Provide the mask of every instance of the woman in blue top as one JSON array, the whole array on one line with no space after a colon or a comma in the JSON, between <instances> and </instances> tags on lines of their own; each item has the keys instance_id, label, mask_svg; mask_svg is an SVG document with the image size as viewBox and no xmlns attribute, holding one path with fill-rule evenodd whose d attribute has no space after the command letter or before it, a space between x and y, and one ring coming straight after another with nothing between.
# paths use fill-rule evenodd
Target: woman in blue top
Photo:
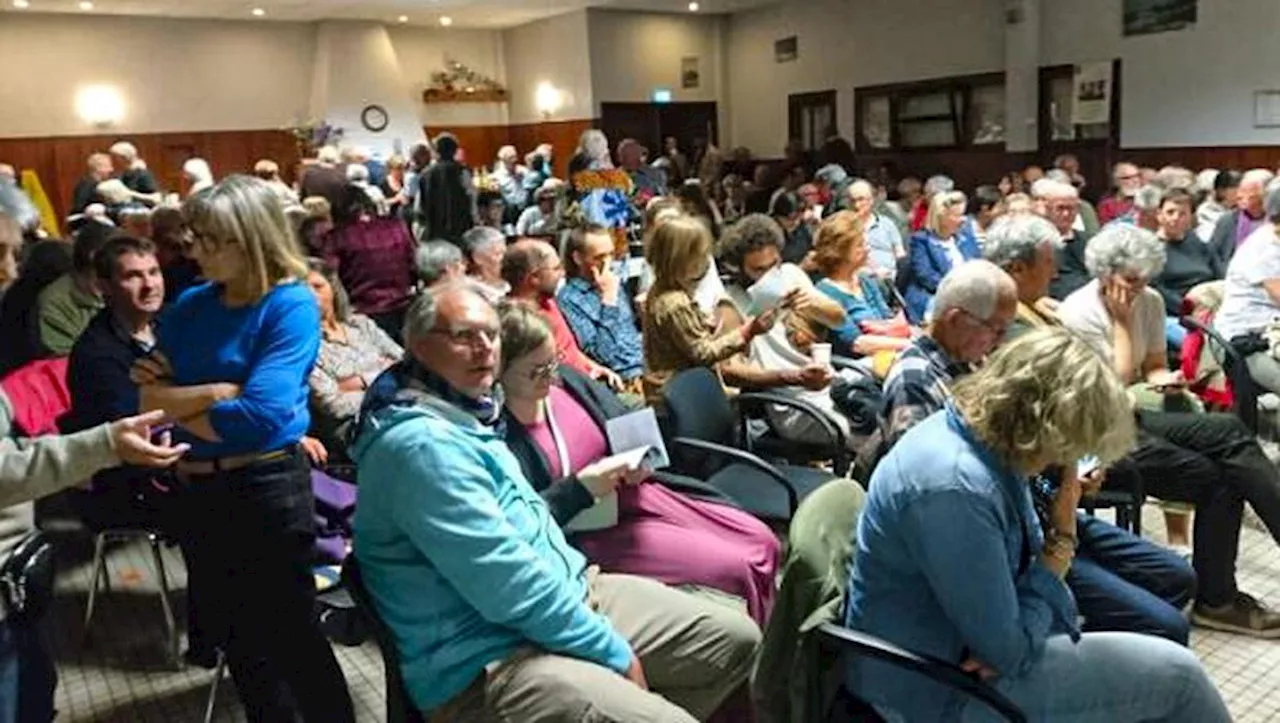
<instances>
[{"instance_id":1,"label":"woman in blue top","mask_svg":"<svg viewBox=\"0 0 1280 723\"><path fill-rule=\"evenodd\" d=\"M981 253L965 215L967 201L965 195L957 190L935 194L930 203L924 227L913 235L909 242L910 276L904 295L907 306L908 319L915 324L921 324L940 281L952 267L965 261L980 258Z\"/></svg>"},{"instance_id":2,"label":"woman in blue top","mask_svg":"<svg viewBox=\"0 0 1280 723\"><path fill-rule=\"evenodd\" d=\"M1059 328L1028 333L999 351L983 369L955 385L953 402L907 432L875 469L859 524L847 595L846 624L917 652L951 662L987 681L1022 710L1031 721L1225 723L1231 716L1193 652L1165 638L1132 633L1079 633L1075 600L1063 580L1076 553L1073 530L1082 487L1075 474L1066 474L1045 515L1054 522L1048 536L1041 530L1030 492L1029 479L1050 465L1075 471L1076 461L1092 453L1108 464L1126 453L1134 438L1133 414L1126 390L1108 364L1079 339ZM949 689L869 660L850 660L845 683L891 721L998 721L984 705Z\"/></svg>"},{"instance_id":3,"label":"woman in blue top","mask_svg":"<svg viewBox=\"0 0 1280 723\"><path fill-rule=\"evenodd\" d=\"M209 282L188 290L163 314L158 331L158 354L139 362L134 371L144 409L163 409L178 426L175 437L192 445L187 458L178 464L183 544L190 558L189 582L203 628L223 647L241 700L251 721L354 721L352 702L331 648L314 623L314 585L310 565L315 529L308 463L298 444L309 427L308 377L321 343L318 304L305 282L308 266L295 244L278 197L264 181L233 175L208 191L189 198L182 209L193 237L193 254Z\"/></svg>"},{"instance_id":4,"label":"woman in blue top","mask_svg":"<svg viewBox=\"0 0 1280 723\"><path fill-rule=\"evenodd\" d=\"M911 329L900 315L895 315L885 298L875 277L867 268L869 253L864 228L858 216L852 211L841 211L825 219L819 229L813 252L813 263L822 277L816 288L841 305L846 314L844 323L832 330L833 350L839 355L857 358L870 357L883 352L894 354L910 343Z\"/></svg>"}]
</instances>

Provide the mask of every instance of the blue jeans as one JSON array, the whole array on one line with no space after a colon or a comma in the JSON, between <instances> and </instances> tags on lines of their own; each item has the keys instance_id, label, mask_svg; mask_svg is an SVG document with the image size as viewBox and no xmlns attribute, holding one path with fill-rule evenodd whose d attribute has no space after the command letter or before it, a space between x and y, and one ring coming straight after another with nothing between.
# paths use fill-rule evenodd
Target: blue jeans
<instances>
[{"instance_id":1,"label":"blue jeans","mask_svg":"<svg viewBox=\"0 0 1280 723\"><path fill-rule=\"evenodd\" d=\"M1086 632L1113 631L1143 633L1166 638L1182 645L1188 644L1190 626L1181 611L1195 596L1196 578L1192 567L1183 559L1170 551L1107 522L1084 514L1077 514L1078 552L1066 579L1076 599L1080 613L1086 619L1083 628Z\"/></svg>"},{"instance_id":2,"label":"blue jeans","mask_svg":"<svg viewBox=\"0 0 1280 723\"><path fill-rule=\"evenodd\" d=\"M0 622L0 723L50 723L54 716L54 696L57 680L56 668L41 631L36 623L17 623L8 620Z\"/></svg>"},{"instance_id":3,"label":"blue jeans","mask_svg":"<svg viewBox=\"0 0 1280 723\"><path fill-rule=\"evenodd\" d=\"M1042 657L1026 673L1015 678L997 678L993 685L1027 715L1028 720L1058 723L1113 723L1119 721L1142 721L1150 723L1227 723L1232 720L1223 700L1195 655L1188 649L1161 638L1134 633L1085 633L1077 643L1063 634L1048 638ZM978 701L969 701L959 717L963 723L992 723L1002 720Z\"/></svg>"},{"instance_id":4,"label":"blue jeans","mask_svg":"<svg viewBox=\"0 0 1280 723\"><path fill-rule=\"evenodd\" d=\"M1175 349L1181 349L1187 333L1185 328L1180 324L1178 319L1173 317L1165 317L1165 325L1166 341L1169 347Z\"/></svg>"}]
</instances>

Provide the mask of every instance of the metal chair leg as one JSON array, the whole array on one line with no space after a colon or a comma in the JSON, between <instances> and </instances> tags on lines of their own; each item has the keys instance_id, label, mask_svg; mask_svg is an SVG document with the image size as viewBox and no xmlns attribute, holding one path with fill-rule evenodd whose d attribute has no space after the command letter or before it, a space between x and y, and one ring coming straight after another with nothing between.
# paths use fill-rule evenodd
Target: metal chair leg
<instances>
[{"instance_id":1,"label":"metal chair leg","mask_svg":"<svg viewBox=\"0 0 1280 723\"><path fill-rule=\"evenodd\" d=\"M220 683L225 674L226 667L227 663L225 654L220 648L217 652L217 664L215 668L214 676L207 700L205 712L203 719L204 723L211 723L216 703L217 694Z\"/></svg>"},{"instance_id":2,"label":"metal chair leg","mask_svg":"<svg viewBox=\"0 0 1280 723\"><path fill-rule=\"evenodd\" d=\"M109 581L105 560L105 548L107 537L106 532L100 532L95 536L92 579L86 606L83 628L83 634L87 639L90 629L90 625L95 607L100 581Z\"/></svg>"},{"instance_id":3,"label":"metal chair leg","mask_svg":"<svg viewBox=\"0 0 1280 723\"><path fill-rule=\"evenodd\" d=\"M150 544L159 581L160 591L160 600L165 620L166 629L168 636L168 651L171 660L175 666L180 665L180 657L178 633L171 602L169 586L161 548L161 541L156 533L148 533L148 540Z\"/></svg>"}]
</instances>

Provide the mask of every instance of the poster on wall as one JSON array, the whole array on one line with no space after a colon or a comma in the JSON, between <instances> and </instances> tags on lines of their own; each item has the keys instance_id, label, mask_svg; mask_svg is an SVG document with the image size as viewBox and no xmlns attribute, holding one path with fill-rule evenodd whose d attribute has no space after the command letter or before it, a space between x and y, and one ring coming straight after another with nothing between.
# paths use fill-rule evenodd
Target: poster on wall
<instances>
[{"instance_id":1,"label":"poster on wall","mask_svg":"<svg viewBox=\"0 0 1280 723\"><path fill-rule=\"evenodd\" d=\"M682 88L687 89L694 89L699 88L700 82L699 59L695 56L681 58L681 76Z\"/></svg>"},{"instance_id":2,"label":"poster on wall","mask_svg":"<svg viewBox=\"0 0 1280 723\"><path fill-rule=\"evenodd\" d=\"M1072 105L1072 123L1078 125L1104 124L1110 121L1113 64L1111 60L1077 65L1074 70Z\"/></svg>"},{"instance_id":3,"label":"poster on wall","mask_svg":"<svg viewBox=\"0 0 1280 723\"><path fill-rule=\"evenodd\" d=\"M1197 20L1197 10L1198 0L1123 0L1123 36L1132 36L1182 30L1194 25Z\"/></svg>"}]
</instances>

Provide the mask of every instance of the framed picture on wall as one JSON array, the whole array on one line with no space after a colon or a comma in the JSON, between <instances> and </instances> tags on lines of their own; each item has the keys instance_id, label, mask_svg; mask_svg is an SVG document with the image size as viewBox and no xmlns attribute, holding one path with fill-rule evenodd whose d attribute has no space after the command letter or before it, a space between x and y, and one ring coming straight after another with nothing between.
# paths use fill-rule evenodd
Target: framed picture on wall
<instances>
[{"instance_id":1,"label":"framed picture on wall","mask_svg":"<svg viewBox=\"0 0 1280 723\"><path fill-rule=\"evenodd\" d=\"M775 42L775 61L779 63L791 62L798 58L798 36L791 36L779 40Z\"/></svg>"},{"instance_id":2,"label":"framed picture on wall","mask_svg":"<svg viewBox=\"0 0 1280 723\"><path fill-rule=\"evenodd\" d=\"M681 78L682 88L687 89L695 89L700 87L699 58L695 56L683 57L681 63Z\"/></svg>"},{"instance_id":3,"label":"framed picture on wall","mask_svg":"<svg viewBox=\"0 0 1280 723\"><path fill-rule=\"evenodd\" d=\"M1280 127L1280 90L1272 90L1268 91L1257 91L1254 95L1254 128L1271 128Z\"/></svg>"},{"instance_id":4,"label":"framed picture on wall","mask_svg":"<svg viewBox=\"0 0 1280 723\"><path fill-rule=\"evenodd\" d=\"M1196 24L1198 0L1123 0L1123 36L1141 35L1181 30Z\"/></svg>"}]
</instances>

